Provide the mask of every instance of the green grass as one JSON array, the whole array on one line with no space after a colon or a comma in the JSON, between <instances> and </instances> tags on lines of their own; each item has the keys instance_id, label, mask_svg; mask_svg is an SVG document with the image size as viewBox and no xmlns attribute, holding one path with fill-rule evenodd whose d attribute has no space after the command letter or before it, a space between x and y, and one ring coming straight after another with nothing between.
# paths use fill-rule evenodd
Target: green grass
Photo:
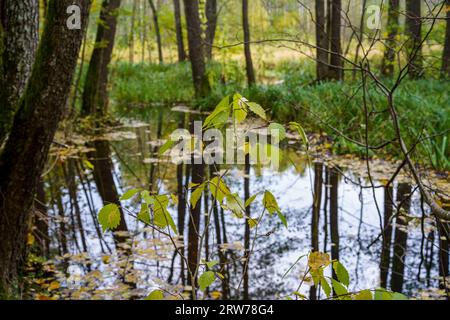
<instances>
[{"instance_id":1,"label":"green grass","mask_svg":"<svg viewBox=\"0 0 450 320\"><path fill-rule=\"evenodd\" d=\"M283 123L290 121L298 121L310 132L324 131L334 139L334 151L338 153L358 153L363 154L365 150L341 137L332 128L344 133L352 139L364 142L364 121L363 94L358 81L352 81L350 74L344 83L331 82L320 84L314 84L314 64L307 62L281 62L265 73L278 80L278 84L262 85L247 88L245 84L245 70L238 63L231 63L225 66L214 63L208 66L212 91L209 97L193 102L194 96L189 63L162 65L117 63L113 68L111 96L118 110L125 112L131 108L159 103L167 104L182 103L199 105L203 109L212 110L224 96L238 92L267 109L273 120ZM401 121L403 134L408 145L413 145L418 134L425 136L438 135L420 144L417 148L416 158L439 169L450 169L450 134L439 135L450 128L449 81L434 79L415 81L405 80L396 92L395 101ZM395 135L388 110L386 97L374 86L369 86L367 97L369 112L369 144L378 145L385 141L394 139ZM399 158L398 146L394 143L383 149L384 153Z\"/></svg>"}]
</instances>

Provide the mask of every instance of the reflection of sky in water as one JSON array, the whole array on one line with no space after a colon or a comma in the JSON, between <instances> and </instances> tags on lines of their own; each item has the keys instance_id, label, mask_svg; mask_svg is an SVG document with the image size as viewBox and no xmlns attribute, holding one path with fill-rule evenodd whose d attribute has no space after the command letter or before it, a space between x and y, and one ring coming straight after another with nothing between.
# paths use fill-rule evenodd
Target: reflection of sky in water
<instances>
[{"instance_id":1,"label":"reflection of sky in water","mask_svg":"<svg viewBox=\"0 0 450 320\"><path fill-rule=\"evenodd\" d=\"M302 272L305 268L306 258L302 259L294 269L282 280L283 275L296 260L300 256L308 253L311 246L312 185L314 181L314 171L308 167L303 173L298 173L293 167L289 167L279 174L265 168L258 174L253 168L250 175L250 195L267 189L273 192L288 222L288 230L283 226L276 215L272 217L266 215L261 224L258 233L271 235L259 237L251 261L249 270L250 280L250 296L256 298L272 298L285 295L297 290ZM380 218L375 205L372 189L359 187L340 177L339 184L339 214L340 260L348 269L351 280L350 290L373 288L378 287L381 239L368 248L380 233ZM144 164L139 155L139 143L135 140L127 140L123 142L113 142L114 148L121 155L114 157L114 166L115 178L120 194L131 186L126 185L130 175L119 159L125 159L134 169L139 168L139 178L147 182L150 163ZM417 293L417 289L426 287L424 266L422 266L421 283L417 279L418 266L420 262L420 248L421 236L420 227L410 225L406 255L404 292L408 294ZM87 206L82 188L79 185L78 194L83 212L83 223L86 228L90 256L94 261L94 269L103 270L104 266L99 262L100 246ZM225 211L228 242L243 241L244 220L235 218ZM142 282L139 286L148 289L157 276L155 269L144 265L154 265L154 262L142 261L137 266L143 270ZM243 175L235 168L228 173L226 181L232 191L237 192L243 197ZM325 186L323 186L319 233L320 250L330 251L330 232L328 227L327 243L325 245L324 216L324 205ZM236 287L241 277L242 267L238 262L230 271L232 280L231 288ZM160 262L160 279L167 279L171 253L167 261ZM261 213L261 195L251 206L253 219ZM384 191L380 188L374 192L382 215L383 213ZM134 218L127 216L127 222L130 232L143 227ZM213 220L211 220L210 239L210 252L215 251L215 236ZM96 211L103 206L100 197L94 192L93 201ZM434 262L432 277L437 277L437 257L438 247L434 251ZM417 193L413 200L414 215L420 216ZM110 234L106 234L105 238L111 248L115 247ZM137 132L145 132L145 136L140 137L144 142L149 141L148 132L139 128ZM73 266L69 269L72 274L82 272L80 268ZM306 295L310 286L304 285L300 291ZM167 192L167 188L163 182L159 193ZM171 213L176 221L176 208L170 208ZM355 180L359 180L350 172L345 172ZM63 198L64 203L70 202L66 194ZM431 285L436 286L438 281L433 280ZM151 146L146 144L147 154ZM91 182L91 187L95 191L95 184ZM177 181L171 181L171 186L175 185ZM72 242L71 251L76 250ZM186 223L185 238L188 233ZM369 185L366 181L361 180L363 184ZM250 240L253 241L254 229ZM209 259L218 259L216 255ZM170 170L176 170L173 165ZM179 262L174 265L178 268Z\"/></svg>"}]
</instances>

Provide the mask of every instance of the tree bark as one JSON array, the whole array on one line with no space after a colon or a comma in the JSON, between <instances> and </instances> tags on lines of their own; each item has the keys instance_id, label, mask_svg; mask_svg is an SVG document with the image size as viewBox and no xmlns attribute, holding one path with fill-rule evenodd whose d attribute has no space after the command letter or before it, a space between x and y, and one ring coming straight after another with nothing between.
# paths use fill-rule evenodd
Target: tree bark
<instances>
[{"instance_id":1,"label":"tree bark","mask_svg":"<svg viewBox=\"0 0 450 320\"><path fill-rule=\"evenodd\" d=\"M326 30L325 13L325 4L324 0L318 0L315 2L316 28L316 44L317 48L316 59L316 77L317 81L325 81L328 77L329 66L328 65L329 59L328 46L329 38Z\"/></svg>"},{"instance_id":2,"label":"tree bark","mask_svg":"<svg viewBox=\"0 0 450 320\"><path fill-rule=\"evenodd\" d=\"M403 289L405 260L406 256L407 240L408 235L407 232L408 223L405 214L408 214L410 210L411 200L411 186L408 184L400 183L397 192L397 202L401 205L399 205L395 224L394 249L391 280L391 289L392 291L401 293Z\"/></svg>"},{"instance_id":3,"label":"tree bark","mask_svg":"<svg viewBox=\"0 0 450 320\"><path fill-rule=\"evenodd\" d=\"M394 67L396 52L396 38L398 34L399 24L399 0L390 0L389 3L387 29L388 27L388 37L386 41L386 47L382 64L382 74L388 77L392 77L394 72Z\"/></svg>"},{"instance_id":4,"label":"tree bark","mask_svg":"<svg viewBox=\"0 0 450 320\"><path fill-rule=\"evenodd\" d=\"M443 76L448 77L450 77L450 0L446 0L446 6L447 10L446 17L446 30L445 41L442 60L442 68L441 68Z\"/></svg>"},{"instance_id":5,"label":"tree bark","mask_svg":"<svg viewBox=\"0 0 450 320\"><path fill-rule=\"evenodd\" d=\"M201 23L199 15L199 5L198 0L184 0L185 14L186 18L188 35L189 55L191 61L193 81L195 90L195 94L197 98L205 97L211 92L210 84L206 72L206 68L204 56L204 47L202 44L202 34Z\"/></svg>"},{"instance_id":6,"label":"tree bark","mask_svg":"<svg viewBox=\"0 0 450 320\"><path fill-rule=\"evenodd\" d=\"M393 203L393 187L384 187L384 214L383 235L382 246L380 258L380 287L387 288L387 281L389 272L390 262L391 249L392 231L392 225Z\"/></svg>"},{"instance_id":7,"label":"tree bark","mask_svg":"<svg viewBox=\"0 0 450 320\"><path fill-rule=\"evenodd\" d=\"M134 62L134 52L135 46L134 48L135 38L135 27L137 7L137 0L133 0L133 5L132 9L131 22L129 37L129 44L128 42L129 48L129 63L133 64Z\"/></svg>"},{"instance_id":8,"label":"tree bark","mask_svg":"<svg viewBox=\"0 0 450 320\"><path fill-rule=\"evenodd\" d=\"M186 60L186 54L184 44L183 31L182 26L181 11L180 4L180 0L173 0L174 6L175 25L177 44L178 54L178 58L180 62Z\"/></svg>"},{"instance_id":9,"label":"tree bark","mask_svg":"<svg viewBox=\"0 0 450 320\"><path fill-rule=\"evenodd\" d=\"M120 6L121 0L103 0L100 16L100 23L98 24L95 45L90 61L85 81L82 100L82 112L82 116L93 115L103 116L107 111L108 101L107 93L108 77L108 67L110 63L114 46L117 23L117 13Z\"/></svg>"},{"instance_id":10,"label":"tree bark","mask_svg":"<svg viewBox=\"0 0 450 320\"><path fill-rule=\"evenodd\" d=\"M323 164L318 162L314 164L314 185L313 204L311 226L311 248L312 252L319 252L319 227L320 211L322 200L322 195L323 173ZM317 300L317 288L313 285L310 289L310 300Z\"/></svg>"},{"instance_id":11,"label":"tree bark","mask_svg":"<svg viewBox=\"0 0 450 320\"><path fill-rule=\"evenodd\" d=\"M163 60L162 43L160 29L158 17L158 12L153 0L149 0L149 4L152 12L154 26L157 43L158 55L159 63L163 65Z\"/></svg>"},{"instance_id":12,"label":"tree bark","mask_svg":"<svg viewBox=\"0 0 450 320\"><path fill-rule=\"evenodd\" d=\"M417 79L421 77L423 72L423 68L422 45L422 38L421 31L422 33L421 10L421 0L410 0L406 2L406 12L405 31L409 38L406 46L407 50L408 57L409 63L409 74L412 79Z\"/></svg>"},{"instance_id":13,"label":"tree bark","mask_svg":"<svg viewBox=\"0 0 450 320\"><path fill-rule=\"evenodd\" d=\"M330 66L329 70L330 78L338 81L343 80L343 65L341 41L341 13L342 7L341 0L332 0L331 17L331 49Z\"/></svg>"},{"instance_id":14,"label":"tree bark","mask_svg":"<svg viewBox=\"0 0 450 320\"><path fill-rule=\"evenodd\" d=\"M242 0L242 14L243 24L244 42L244 46L246 66L247 79L249 87L255 84L256 82L255 76L252 59L250 43L250 33L248 13L248 0Z\"/></svg>"},{"instance_id":15,"label":"tree bark","mask_svg":"<svg viewBox=\"0 0 450 320\"><path fill-rule=\"evenodd\" d=\"M0 147L10 131L19 100L23 94L33 66L38 43L39 15L39 0L25 0L21 1L13 0L0 0L0 99L1 103L0 110Z\"/></svg>"},{"instance_id":16,"label":"tree bark","mask_svg":"<svg viewBox=\"0 0 450 320\"><path fill-rule=\"evenodd\" d=\"M212 59L212 52L217 24L218 17L217 6L217 0L207 0L206 5L206 15L207 19L206 36L206 56L208 59Z\"/></svg>"},{"instance_id":17,"label":"tree bark","mask_svg":"<svg viewBox=\"0 0 450 320\"><path fill-rule=\"evenodd\" d=\"M331 248L331 260L339 260L340 241L339 236L339 211L338 196L339 176L339 172L334 168L330 168L330 183L331 187L330 192L330 236L332 245ZM338 280L335 271L333 267L332 274L333 279Z\"/></svg>"},{"instance_id":18,"label":"tree bark","mask_svg":"<svg viewBox=\"0 0 450 320\"><path fill-rule=\"evenodd\" d=\"M191 207L188 228L188 277L187 282L189 286L196 287L197 283L197 279L195 273L198 266L199 248L199 239L201 235L200 228L201 202L202 195L197 204L195 208ZM199 184L203 183L204 177L204 164L192 164L192 180L191 180L193 184ZM196 299L195 293L192 299ZM192 292L196 292L195 288Z\"/></svg>"},{"instance_id":19,"label":"tree bark","mask_svg":"<svg viewBox=\"0 0 450 320\"><path fill-rule=\"evenodd\" d=\"M50 0L48 6L47 21L30 78L15 118L9 138L0 157L0 295L6 295L13 294L14 288L17 283L19 273L23 267L26 238L31 209L36 190L55 132L62 117L69 93L89 10L91 2L87 0ZM69 30L66 25L67 13L67 7L74 4L81 8L82 30Z\"/></svg>"},{"instance_id":20,"label":"tree bark","mask_svg":"<svg viewBox=\"0 0 450 320\"><path fill-rule=\"evenodd\" d=\"M251 209L249 204L245 209L245 213L246 219L245 218L244 237L244 242L245 254L246 260L244 264L243 287L243 300L249 300L249 269L250 260L249 262L250 256L250 227L249 223L251 216ZM250 162L250 157L248 153L245 157L244 175L244 201L246 202L250 197L250 171L251 167Z\"/></svg>"}]
</instances>

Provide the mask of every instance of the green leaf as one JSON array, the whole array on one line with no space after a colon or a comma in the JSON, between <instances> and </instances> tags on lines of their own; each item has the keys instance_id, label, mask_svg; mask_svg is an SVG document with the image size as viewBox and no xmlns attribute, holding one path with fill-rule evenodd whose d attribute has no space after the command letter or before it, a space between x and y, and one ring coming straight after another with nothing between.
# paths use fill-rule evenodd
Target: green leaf
<instances>
[{"instance_id":1,"label":"green leaf","mask_svg":"<svg viewBox=\"0 0 450 320\"><path fill-rule=\"evenodd\" d=\"M211 180L209 185L210 191L212 195L215 199L221 203L222 203L226 195L230 194L230 190L229 189L226 185L221 177L217 176Z\"/></svg>"},{"instance_id":2,"label":"green leaf","mask_svg":"<svg viewBox=\"0 0 450 320\"><path fill-rule=\"evenodd\" d=\"M373 300L373 298L372 294L370 290L362 290L355 296L355 300Z\"/></svg>"},{"instance_id":3,"label":"green leaf","mask_svg":"<svg viewBox=\"0 0 450 320\"><path fill-rule=\"evenodd\" d=\"M242 95L236 94L234 97L233 104L233 108L234 118L237 123L240 123L246 119L247 115L246 99L241 96Z\"/></svg>"},{"instance_id":4,"label":"green leaf","mask_svg":"<svg viewBox=\"0 0 450 320\"><path fill-rule=\"evenodd\" d=\"M285 227L288 228L287 221L284 215L278 210L277 213L278 216Z\"/></svg>"},{"instance_id":5,"label":"green leaf","mask_svg":"<svg viewBox=\"0 0 450 320\"><path fill-rule=\"evenodd\" d=\"M256 219L251 218L247 218L247 222L250 228L251 229L257 226L258 222Z\"/></svg>"},{"instance_id":6,"label":"green leaf","mask_svg":"<svg viewBox=\"0 0 450 320\"><path fill-rule=\"evenodd\" d=\"M309 146L309 142L305 132L303 128L299 123L295 122L291 122L289 123L290 125L292 130L296 130L300 136L300 137L307 148L308 150Z\"/></svg>"},{"instance_id":7,"label":"green leaf","mask_svg":"<svg viewBox=\"0 0 450 320\"><path fill-rule=\"evenodd\" d=\"M325 277L322 276L320 280L321 285L323 290L327 297L330 297L331 293L331 289L330 286L327 281Z\"/></svg>"},{"instance_id":8,"label":"green leaf","mask_svg":"<svg viewBox=\"0 0 450 320\"><path fill-rule=\"evenodd\" d=\"M145 190L141 192L141 197L147 204L148 205L152 205L154 202L154 197L150 195L148 190Z\"/></svg>"},{"instance_id":9,"label":"green leaf","mask_svg":"<svg viewBox=\"0 0 450 320\"><path fill-rule=\"evenodd\" d=\"M270 215L271 215L276 212L280 211L278 204L273 194L270 192L266 190L264 194L263 203L264 207L266 208Z\"/></svg>"},{"instance_id":10,"label":"green leaf","mask_svg":"<svg viewBox=\"0 0 450 320\"><path fill-rule=\"evenodd\" d=\"M119 198L121 199L119 200L123 201L128 200L135 196L139 191L139 189L133 189L129 190Z\"/></svg>"},{"instance_id":11,"label":"green leaf","mask_svg":"<svg viewBox=\"0 0 450 320\"><path fill-rule=\"evenodd\" d=\"M105 206L99 211L98 218L99 222L101 225L104 232L107 230L113 230L119 226L121 217L119 207L115 204L109 204Z\"/></svg>"},{"instance_id":12,"label":"green leaf","mask_svg":"<svg viewBox=\"0 0 450 320\"><path fill-rule=\"evenodd\" d=\"M199 277L198 281L200 288L201 291L203 291L212 284L215 280L215 275L213 271L206 271Z\"/></svg>"},{"instance_id":13,"label":"green leaf","mask_svg":"<svg viewBox=\"0 0 450 320\"><path fill-rule=\"evenodd\" d=\"M164 298L163 292L160 290L154 290L144 299L147 300L163 300Z\"/></svg>"},{"instance_id":14,"label":"green leaf","mask_svg":"<svg viewBox=\"0 0 450 320\"><path fill-rule=\"evenodd\" d=\"M229 96L227 96L218 104L213 112L205 119L203 127L205 129L213 127L218 127L225 124L229 117L230 109L230 107Z\"/></svg>"},{"instance_id":15,"label":"green leaf","mask_svg":"<svg viewBox=\"0 0 450 320\"><path fill-rule=\"evenodd\" d=\"M349 285L349 276L348 272L344 266L338 261L335 261L333 264L333 268L336 274L339 281L343 284L348 287Z\"/></svg>"},{"instance_id":16,"label":"green leaf","mask_svg":"<svg viewBox=\"0 0 450 320\"><path fill-rule=\"evenodd\" d=\"M166 141L160 148L159 147L158 154L161 155L163 154L174 146L175 142L169 139L170 140Z\"/></svg>"},{"instance_id":17,"label":"green leaf","mask_svg":"<svg viewBox=\"0 0 450 320\"><path fill-rule=\"evenodd\" d=\"M190 205L191 203L192 208L195 208L204 190L205 186L204 182L203 184L199 185L193 192L192 190L190 201Z\"/></svg>"},{"instance_id":18,"label":"green leaf","mask_svg":"<svg viewBox=\"0 0 450 320\"><path fill-rule=\"evenodd\" d=\"M258 104L253 102L248 102L247 105L251 111L257 115L261 118L265 120L267 119L266 116L265 110Z\"/></svg>"},{"instance_id":19,"label":"green leaf","mask_svg":"<svg viewBox=\"0 0 450 320\"><path fill-rule=\"evenodd\" d=\"M343 284L339 282L334 279L332 279L332 285L335 292L338 296L340 296L348 294L348 290L345 288Z\"/></svg>"},{"instance_id":20,"label":"green leaf","mask_svg":"<svg viewBox=\"0 0 450 320\"><path fill-rule=\"evenodd\" d=\"M163 228L167 227L168 224L176 234L177 233L177 229L174 222L167 209L169 203L169 199L167 195L157 195L159 196L155 196L154 207L154 224L159 227Z\"/></svg>"},{"instance_id":21,"label":"green leaf","mask_svg":"<svg viewBox=\"0 0 450 320\"><path fill-rule=\"evenodd\" d=\"M231 194L231 193L226 195L227 203L227 208L233 212L237 217L242 218L245 210L245 206L242 199L241 199L237 193Z\"/></svg>"},{"instance_id":22,"label":"green leaf","mask_svg":"<svg viewBox=\"0 0 450 320\"><path fill-rule=\"evenodd\" d=\"M207 267L211 269L212 268L220 262L216 260L207 262L204 263L208 266Z\"/></svg>"},{"instance_id":23,"label":"green leaf","mask_svg":"<svg viewBox=\"0 0 450 320\"><path fill-rule=\"evenodd\" d=\"M381 288L377 289L375 291L374 299L377 300L391 300L393 295L393 294L385 289Z\"/></svg>"},{"instance_id":24,"label":"green leaf","mask_svg":"<svg viewBox=\"0 0 450 320\"><path fill-rule=\"evenodd\" d=\"M245 203L245 207L247 207L252 203L253 203L256 198L258 194L256 194L247 199Z\"/></svg>"},{"instance_id":25,"label":"green leaf","mask_svg":"<svg viewBox=\"0 0 450 320\"><path fill-rule=\"evenodd\" d=\"M88 169L92 170L94 169L94 165L88 160L84 160L83 162Z\"/></svg>"},{"instance_id":26,"label":"green leaf","mask_svg":"<svg viewBox=\"0 0 450 320\"><path fill-rule=\"evenodd\" d=\"M283 125L282 125L278 123L271 123L268 128L269 130L269 132L274 131L278 132L279 138L280 141L284 140L286 136L286 131Z\"/></svg>"},{"instance_id":27,"label":"green leaf","mask_svg":"<svg viewBox=\"0 0 450 320\"><path fill-rule=\"evenodd\" d=\"M193 182L189 183L187 188L190 189L194 188L195 187L201 185L198 183L191 183Z\"/></svg>"},{"instance_id":28,"label":"green leaf","mask_svg":"<svg viewBox=\"0 0 450 320\"><path fill-rule=\"evenodd\" d=\"M408 297L400 293L394 292L392 295L391 301L392 300L409 300Z\"/></svg>"},{"instance_id":29,"label":"green leaf","mask_svg":"<svg viewBox=\"0 0 450 320\"><path fill-rule=\"evenodd\" d=\"M146 203L142 203L144 204L141 204L141 208L139 213L137 217L137 219L147 224L149 224L151 223L149 211L148 206Z\"/></svg>"}]
</instances>

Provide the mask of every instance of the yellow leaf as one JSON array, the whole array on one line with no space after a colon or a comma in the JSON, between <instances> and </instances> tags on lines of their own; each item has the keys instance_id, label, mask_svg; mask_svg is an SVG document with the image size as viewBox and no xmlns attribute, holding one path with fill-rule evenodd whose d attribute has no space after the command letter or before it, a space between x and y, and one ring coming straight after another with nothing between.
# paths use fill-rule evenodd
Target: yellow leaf
<instances>
[{"instance_id":1,"label":"yellow leaf","mask_svg":"<svg viewBox=\"0 0 450 320\"><path fill-rule=\"evenodd\" d=\"M30 246L34 244L35 240L35 238L32 233L28 233L27 238L27 245Z\"/></svg>"},{"instance_id":2,"label":"yellow leaf","mask_svg":"<svg viewBox=\"0 0 450 320\"><path fill-rule=\"evenodd\" d=\"M105 264L109 264L111 259L111 256L107 255L103 255L102 258L103 263Z\"/></svg>"},{"instance_id":3,"label":"yellow leaf","mask_svg":"<svg viewBox=\"0 0 450 320\"><path fill-rule=\"evenodd\" d=\"M331 262L330 260L330 256L326 253L318 252L311 252L308 259L308 264L311 269L314 270L318 270L319 268L328 266Z\"/></svg>"},{"instance_id":4,"label":"yellow leaf","mask_svg":"<svg viewBox=\"0 0 450 320\"><path fill-rule=\"evenodd\" d=\"M52 281L49 286L48 290L50 291L55 290L60 288L60 283L57 281Z\"/></svg>"}]
</instances>

